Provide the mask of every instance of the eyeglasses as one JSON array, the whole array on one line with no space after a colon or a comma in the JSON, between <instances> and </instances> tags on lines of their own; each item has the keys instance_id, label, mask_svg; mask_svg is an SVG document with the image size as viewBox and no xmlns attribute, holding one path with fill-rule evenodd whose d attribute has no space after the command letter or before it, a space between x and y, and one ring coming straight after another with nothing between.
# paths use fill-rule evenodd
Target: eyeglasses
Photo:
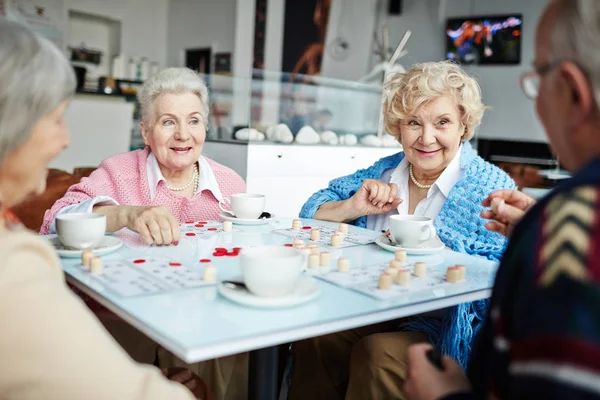
<instances>
[{"instance_id":1,"label":"eyeglasses","mask_svg":"<svg viewBox=\"0 0 600 400\"><path fill-rule=\"evenodd\" d=\"M520 80L520 84L525 96L532 100L536 99L539 93L539 88L542 77L560 65L562 61L556 61L551 63L548 63L540 67L535 67L535 69L531 71L525 73L521 76Z\"/></svg>"}]
</instances>

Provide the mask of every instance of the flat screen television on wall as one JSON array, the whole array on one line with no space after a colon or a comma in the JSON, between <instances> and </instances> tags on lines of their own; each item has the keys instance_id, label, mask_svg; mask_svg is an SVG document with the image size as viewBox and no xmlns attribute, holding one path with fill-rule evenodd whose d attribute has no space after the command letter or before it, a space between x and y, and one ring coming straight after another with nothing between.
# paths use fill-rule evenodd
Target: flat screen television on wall
<instances>
[{"instance_id":1,"label":"flat screen television on wall","mask_svg":"<svg viewBox=\"0 0 600 400\"><path fill-rule=\"evenodd\" d=\"M522 15L518 14L504 15L452 18L447 20L446 31L446 58L466 65L492 65L519 64L521 60L522 20Z\"/></svg>"}]
</instances>

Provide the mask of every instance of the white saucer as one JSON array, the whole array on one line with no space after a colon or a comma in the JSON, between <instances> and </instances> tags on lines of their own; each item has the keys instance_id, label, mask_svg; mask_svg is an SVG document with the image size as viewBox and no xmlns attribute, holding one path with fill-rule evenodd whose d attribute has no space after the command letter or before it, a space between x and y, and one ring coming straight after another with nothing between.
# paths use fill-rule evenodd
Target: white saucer
<instances>
[{"instance_id":1,"label":"white saucer","mask_svg":"<svg viewBox=\"0 0 600 400\"><path fill-rule=\"evenodd\" d=\"M245 225L261 225L269 223L275 219L275 215L271 214L271 218L253 219L241 219L222 212L219 216L224 220L230 221L234 224Z\"/></svg>"},{"instance_id":2,"label":"white saucer","mask_svg":"<svg viewBox=\"0 0 600 400\"><path fill-rule=\"evenodd\" d=\"M225 286L220 282L218 286L218 292L224 297L234 302L251 307L264 308L282 308L300 305L312 300L318 295L320 290L318 284L314 279L305 276L301 276L298 281L297 285L291 293L285 296L277 297L263 297L257 296L244 289L232 289ZM241 281L242 279L239 277L233 280Z\"/></svg>"},{"instance_id":3,"label":"white saucer","mask_svg":"<svg viewBox=\"0 0 600 400\"><path fill-rule=\"evenodd\" d=\"M98 245L90 250L97 256L102 256L117 250L123 245L123 241L119 238L114 236L106 235ZM59 240L57 235L47 237L51 244L56 250L59 256L65 258L76 258L81 257L83 250L78 250L66 247Z\"/></svg>"},{"instance_id":4,"label":"white saucer","mask_svg":"<svg viewBox=\"0 0 600 400\"><path fill-rule=\"evenodd\" d=\"M537 174L551 180L558 180L567 179L571 177L571 175L568 171L562 170L550 169L546 169L548 170L541 170L537 172Z\"/></svg>"},{"instance_id":5,"label":"white saucer","mask_svg":"<svg viewBox=\"0 0 600 400\"><path fill-rule=\"evenodd\" d=\"M439 239L433 239L426 242L420 247L405 247L398 245L393 245L385 235L383 235L376 239L375 243L384 249L391 252L395 252L395 250L404 250L407 254L412 255L425 255L434 254L444 250L445 246Z\"/></svg>"}]
</instances>

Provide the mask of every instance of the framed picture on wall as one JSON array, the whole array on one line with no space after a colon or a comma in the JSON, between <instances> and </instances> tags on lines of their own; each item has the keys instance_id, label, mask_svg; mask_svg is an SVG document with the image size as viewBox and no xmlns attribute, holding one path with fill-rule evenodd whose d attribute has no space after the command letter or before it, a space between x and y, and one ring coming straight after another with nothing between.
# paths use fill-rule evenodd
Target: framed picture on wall
<instances>
[{"instance_id":1,"label":"framed picture on wall","mask_svg":"<svg viewBox=\"0 0 600 400\"><path fill-rule=\"evenodd\" d=\"M215 74L224 75L232 75L232 68L231 61L232 57L231 53L215 53L214 60L214 70Z\"/></svg>"}]
</instances>

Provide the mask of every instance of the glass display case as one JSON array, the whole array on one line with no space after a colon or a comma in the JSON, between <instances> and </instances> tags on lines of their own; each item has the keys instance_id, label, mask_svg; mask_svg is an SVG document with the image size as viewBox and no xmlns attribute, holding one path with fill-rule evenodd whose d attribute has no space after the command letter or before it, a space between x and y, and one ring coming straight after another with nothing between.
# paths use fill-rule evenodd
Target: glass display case
<instances>
[{"instance_id":1,"label":"glass display case","mask_svg":"<svg viewBox=\"0 0 600 400\"><path fill-rule=\"evenodd\" d=\"M208 140L226 141L233 140L270 141L286 143L317 144L317 140L324 144L355 144L367 135L377 135L381 105L381 85L370 84L313 76L258 70L252 70L252 79L247 79L218 75L203 75L210 92L210 108L211 116ZM349 135L355 137L347 143L343 139Z\"/></svg>"}]
</instances>

